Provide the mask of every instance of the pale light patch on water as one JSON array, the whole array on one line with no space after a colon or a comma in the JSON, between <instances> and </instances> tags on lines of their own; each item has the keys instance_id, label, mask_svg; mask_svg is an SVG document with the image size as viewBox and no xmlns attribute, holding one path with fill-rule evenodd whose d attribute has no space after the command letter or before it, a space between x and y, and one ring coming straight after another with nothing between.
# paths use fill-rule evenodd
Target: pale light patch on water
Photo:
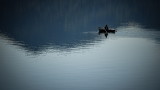
<instances>
[{"instance_id":1,"label":"pale light patch on water","mask_svg":"<svg viewBox=\"0 0 160 90\"><path fill-rule=\"evenodd\" d=\"M18 88L23 89L29 86L29 89L41 89L39 88L48 89L52 88L59 89L78 89L80 90L85 89L89 90L98 89L108 89L112 90L119 89L130 89L130 88L139 90L144 89L153 89L158 86L158 82L160 78L158 70L159 68L159 61L160 57L159 56L160 46L152 39L137 37L131 37L123 36L125 31L124 29L120 29L116 34L110 34L107 39L102 35L98 37L95 41L91 42L91 44L81 45L77 47L64 50L55 50L51 47L45 48L47 49L41 52L41 53L36 55L26 51L26 50L17 44L12 44L17 42L15 42L1 37L0 41L1 49L0 53L1 59L1 70L3 74L1 76L2 80L1 83L16 89ZM130 27L132 28L125 28L128 33L125 33L125 35L131 34L130 31L134 29L143 31L142 29L136 28ZM96 34L94 33L84 33L87 34ZM136 34L137 32L132 31Z\"/></svg>"}]
</instances>

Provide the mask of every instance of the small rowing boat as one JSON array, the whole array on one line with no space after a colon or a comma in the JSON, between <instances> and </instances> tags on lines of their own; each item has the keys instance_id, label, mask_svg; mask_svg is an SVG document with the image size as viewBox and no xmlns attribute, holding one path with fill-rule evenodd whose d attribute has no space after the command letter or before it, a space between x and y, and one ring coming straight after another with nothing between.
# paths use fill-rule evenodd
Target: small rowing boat
<instances>
[{"instance_id":1,"label":"small rowing boat","mask_svg":"<svg viewBox=\"0 0 160 90\"><path fill-rule=\"evenodd\" d=\"M111 29L105 30L107 29L99 28L99 34L102 33L113 33L117 32L117 30Z\"/></svg>"}]
</instances>

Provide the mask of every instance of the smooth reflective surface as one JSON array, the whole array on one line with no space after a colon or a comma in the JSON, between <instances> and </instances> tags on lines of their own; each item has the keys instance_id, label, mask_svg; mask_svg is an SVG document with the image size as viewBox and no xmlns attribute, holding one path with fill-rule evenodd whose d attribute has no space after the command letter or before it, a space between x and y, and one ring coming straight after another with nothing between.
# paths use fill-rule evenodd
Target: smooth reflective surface
<instances>
[{"instance_id":1,"label":"smooth reflective surface","mask_svg":"<svg viewBox=\"0 0 160 90\"><path fill-rule=\"evenodd\" d=\"M160 31L146 31L142 28L134 26L125 26L119 27L119 31L115 34L110 34L107 39L102 35L99 36L97 33L82 33L88 35L95 34L95 40L87 41L87 43L79 43L74 47L67 48L65 47L57 47L53 45L43 46L46 48L39 52L40 53L35 53L31 51L26 50L21 44L7 38L1 35L0 41L1 49L0 53L1 61L1 88L11 90L11 89L22 90L34 90L43 89L68 90L72 89L83 90L98 90L96 89L104 90L108 89L113 90L117 89L124 90L132 89L141 90L151 90L159 88L159 82L160 78L159 75L160 61L159 63L160 55L159 57L160 49L160 41L155 39L159 35Z\"/></svg>"},{"instance_id":2,"label":"smooth reflective surface","mask_svg":"<svg viewBox=\"0 0 160 90\"><path fill-rule=\"evenodd\" d=\"M93 0L93 3L88 0L64 1L63 0L43 1L35 0L37 1L1 1L1 7L0 36L0 90L160 90L160 71L159 73L160 66L160 31L157 23L155 17L159 15L157 11L158 5L156 0L154 1L154 5L150 4L150 0L146 0L144 5L142 1L134 0L121 2L117 0L113 1L101 0L101 1ZM104 34L98 35L98 27L104 26L106 23L109 27L114 28L118 31L114 34L109 33L106 37ZM153 11L154 15L144 12L140 12L145 8L139 9L140 7L144 7L149 11ZM142 13L146 13L146 16L143 17ZM145 22L147 17L150 22ZM128 7L133 4L134 7ZM151 21L155 19L155 22Z\"/></svg>"}]
</instances>

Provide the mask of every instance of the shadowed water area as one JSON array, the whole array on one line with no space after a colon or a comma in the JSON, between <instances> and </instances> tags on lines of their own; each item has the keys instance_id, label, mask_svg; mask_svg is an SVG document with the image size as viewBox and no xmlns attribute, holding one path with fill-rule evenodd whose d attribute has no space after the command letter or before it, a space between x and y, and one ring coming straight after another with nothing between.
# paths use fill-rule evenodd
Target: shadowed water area
<instances>
[{"instance_id":1,"label":"shadowed water area","mask_svg":"<svg viewBox=\"0 0 160 90\"><path fill-rule=\"evenodd\" d=\"M1 0L0 3L0 72L0 90L156 90L160 89L160 60L160 22L159 24L160 16L160 11L159 13L160 4L160 0L86 0L26 0ZM115 33L110 33L106 36L103 34L98 35L98 27L103 27L106 25L118 31Z\"/></svg>"}]
</instances>

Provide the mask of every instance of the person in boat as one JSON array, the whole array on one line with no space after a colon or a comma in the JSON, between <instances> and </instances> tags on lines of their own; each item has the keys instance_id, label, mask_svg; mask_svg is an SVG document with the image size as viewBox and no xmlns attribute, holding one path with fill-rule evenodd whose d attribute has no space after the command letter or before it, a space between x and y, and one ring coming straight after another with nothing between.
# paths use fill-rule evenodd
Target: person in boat
<instances>
[{"instance_id":1,"label":"person in boat","mask_svg":"<svg viewBox=\"0 0 160 90\"><path fill-rule=\"evenodd\" d=\"M109 29L107 25L105 27L105 31L109 33L113 33L117 32L117 31L113 29Z\"/></svg>"},{"instance_id":2,"label":"person in boat","mask_svg":"<svg viewBox=\"0 0 160 90\"><path fill-rule=\"evenodd\" d=\"M109 29L107 25L105 27L106 32L107 31L109 30Z\"/></svg>"}]
</instances>

